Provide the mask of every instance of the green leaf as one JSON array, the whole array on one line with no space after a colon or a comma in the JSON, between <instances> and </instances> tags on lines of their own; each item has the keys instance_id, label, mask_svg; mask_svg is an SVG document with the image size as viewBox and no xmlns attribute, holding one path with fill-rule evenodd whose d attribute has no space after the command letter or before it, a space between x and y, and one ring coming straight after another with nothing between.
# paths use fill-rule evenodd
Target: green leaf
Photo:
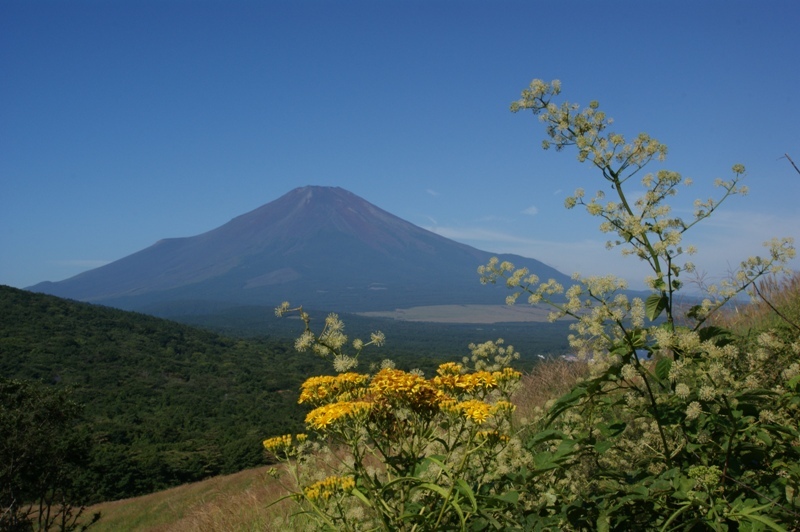
<instances>
[{"instance_id":1,"label":"green leaf","mask_svg":"<svg viewBox=\"0 0 800 532\"><path fill-rule=\"evenodd\" d=\"M357 497L358 498L368 506L372 506L370 502L366 496L359 490L357 488L353 488L351 492L351 494Z\"/></svg>"},{"instance_id":2,"label":"green leaf","mask_svg":"<svg viewBox=\"0 0 800 532\"><path fill-rule=\"evenodd\" d=\"M472 522L471 529L472 530L477 532L487 530L490 523L487 519L483 518L477 518ZM495 527L498 528L500 527Z\"/></svg>"},{"instance_id":3,"label":"green leaf","mask_svg":"<svg viewBox=\"0 0 800 532\"><path fill-rule=\"evenodd\" d=\"M602 511L598 517L596 524L596 528L598 532L608 532L610 528L610 517L606 511Z\"/></svg>"},{"instance_id":4,"label":"green leaf","mask_svg":"<svg viewBox=\"0 0 800 532\"><path fill-rule=\"evenodd\" d=\"M757 512L770 508L771 504L766 504L758 507L752 506L746 506L741 509L737 509L730 515L737 517L741 516L743 518L765 525L773 530L784 532L788 530L768 517ZM747 504L749 500L744 503Z\"/></svg>"},{"instance_id":5,"label":"green leaf","mask_svg":"<svg viewBox=\"0 0 800 532\"><path fill-rule=\"evenodd\" d=\"M490 497L495 500L499 500L509 504L516 504L519 499L519 493L516 491L510 491L505 493L497 495Z\"/></svg>"},{"instance_id":6,"label":"green leaf","mask_svg":"<svg viewBox=\"0 0 800 532\"><path fill-rule=\"evenodd\" d=\"M654 293L647 298L645 302L645 307L646 315L650 321L655 321L667 306L668 302L668 297L665 295Z\"/></svg>"},{"instance_id":7,"label":"green leaf","mask_svg":"<svg viewBox=\"0 0 800 532\"><path fill-rule=\"evenodd\" d=\"M693 305L686 314L688 318L697 319L701 310L702 310L702 306L700 305Z\"/></svg>"},{"instance_id":8,"label":"green leaf","mask_svg":"<svg viewBox=\"0 0 800 532\"><path fill-rule=\"evenodd\" d=\"M656 365L655 372L656 376L662 381L667 381L669 377L669 373L672 364L672 360L668 358L663 358L658 361Z\"/></svg>"},{"instance_id":9,"label":"green leaf","mask_svg":"<svg viewBox=\"0 0 800 532\"><path fill-rule=\"evenodd\" d=\"M730 331L721 327L714 326L701 327L698 331L697 330L700 341L703 342L710 340L717 346L722 347L732 342L732 336Z\"/></svg>"},{"instance_id":10,"label":"green leaf","mask_svg":"<svg viewBox=\"0 0 800 532\"><path fill-rule=\"evenodd\" d=\"M582 386L576 386L572 391L558 399L551 409L549 415L549 422L551 422L564 411L578 403L588 392L586 388Z\"/></svg>"},{"instance_id":11,"label":"green leaf","mask_svg":"<svg viewBox=\"0 0 800 532\"><path fill-rule=\"evenodd\" d=\"M427 457L420 461L415 468L413 476L416 477L421 477L428 469L433 462L440 467L444 464L442 461L446 458L442 455L433 455L428 457Z\"/></svg>"},{"instance_id":12,"label":"green leaf","mask_svg":"<svg viewBox=\"0 0 800 532\"><path fill-rule=\"evenodd\" d=\"M418 488L430 490L440 495L447 505L453 508L453 509L458 515L463 529L466 524L466 520L463 511L457 501L450 498L450 490L433 483L421 483Z\"/></svg>"},{"instance_id":13,"label":"green leaf","mask_svg":"<svg viewBox=\"0 0 800 532\"><path fill-rule=\"evenodd\" d=\"M772 439L767 432L763 430L759 430L756 434L757 438L763 442L768 446L771 447L773 442L772 443Z\"/></svg>"},{"instance_id":14,"label":"green leaf","mask_svg":"<svg viewBox=\"0 0 800 532\"><path fill-rule=\"evenodd\" d=\"M595 450L600 454L602 454L612 447L612 442L608 440L602 440L604 441L597 442L594 446Z\"/></svg>"},{"instance_id":15,"label":"green leaf","mask_svg":"<svg viewBox=\"0 0 800 532\"><path fill-rule=\"evenodd\" d=\"M458 479L455 483L457 490L464 495L469 499L472 505L472 511L475 512L478 510L477 502L473 491L467 483L462 479Z\"/></svg>"},{"instance_id":16,"label":"green leaf","mask_svg":"<svg viewBox=\"0 0 800 532\"><path fill-rule=\"evenodd\" d=\"M610 424L602 423L596 425L602 435L608 438L617 436L623 432L628 425L624 422L618 422Z\"/></svg>"},{"instance_id":17,"label":"green leaf","mask_svg":"<svg viewBox=\"0 0 800 532\"><path fill-rule=\"evenodd\" d=\"M645 342L647 338L647 331L641 328L636 328L626 333L627 340L629 344L625 346L627 351L632 344L636 349L641 349L645 347Z\"/></svg>"}]
</instances>

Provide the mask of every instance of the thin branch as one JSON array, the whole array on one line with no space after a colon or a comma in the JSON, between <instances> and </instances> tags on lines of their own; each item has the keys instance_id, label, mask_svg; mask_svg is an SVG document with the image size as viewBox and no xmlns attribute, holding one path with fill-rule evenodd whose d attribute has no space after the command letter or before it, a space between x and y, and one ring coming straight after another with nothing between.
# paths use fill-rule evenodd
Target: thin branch
<instances>
[{"instance_id":1,"label":"thin branch","mask_svg":"<svg viewBox=\"0 0 800 532\"><path fill-rule=\"evenodd\" d=\"M796 329L800 330L800 327L787 317L783 314L762 294L757 285L757 283L753 283L752 287L753 286L758 296L781 318L787 323Z\"/></svg>"},{"instance_id":2,"label":"thin branch","mask_svg":"<svg viewBox=\"0 0 800 532\"><path fill-rule=\"evenodd\" d=\"M794 162L788 154L785 154L784 156L792 165L799 174L800 174L800 169Z\"/></svg>"}]
</instances>

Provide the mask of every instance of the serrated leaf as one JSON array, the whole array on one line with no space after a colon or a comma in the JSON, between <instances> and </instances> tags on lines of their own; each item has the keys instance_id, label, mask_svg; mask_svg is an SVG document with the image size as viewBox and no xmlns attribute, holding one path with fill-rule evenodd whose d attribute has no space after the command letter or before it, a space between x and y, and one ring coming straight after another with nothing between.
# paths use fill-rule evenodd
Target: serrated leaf
<instances>
[{"instance_id":1,"label":"serrated leaf","mask_svg":"<svg viewBox=\"0 0 800 532\"><path fill-rule=\"evenodd\" d=\"M646 315L650 321L655 321L667 306L668 302L667 296L656 293L650 295L645 302L645 309Z\"/></svg>"},{"instance_id":2,"label":"serrated leaf","mask_svg":"<svg viewBox=\"0 0 800 532\"><path fill-rule=\"evenodd\" d=\"M767 432L763 430L759 430L756 434L757 438L763 442L769 447L771 447L773 442L772 443L772 439Z\"/></svg>"},{"instance_id":3,"label":"serrated leaf","mask_svg":"<svg viewBox=\"0 0 800 532\"><path fill-rule=\"evenodd\" d=\"M656 363L655 373L658 378L663 381L667 381L669 377L669 373L672 365L672 360L667 358L662 358Z\"/></svg>"}]
</instances>

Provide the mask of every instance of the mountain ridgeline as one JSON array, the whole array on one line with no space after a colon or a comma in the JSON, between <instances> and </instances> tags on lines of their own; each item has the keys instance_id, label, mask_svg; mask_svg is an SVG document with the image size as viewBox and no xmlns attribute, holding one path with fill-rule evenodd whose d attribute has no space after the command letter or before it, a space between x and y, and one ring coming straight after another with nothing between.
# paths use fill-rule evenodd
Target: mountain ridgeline
<instances>
[{"instance_id":1,"label":"mountain ridgeline","mask_svg":"<svg viewBox=\"0 0 800 532\"><path fill-rule=\"evenodd\" d=\"M354 312L442 304L501 304L506 293L496 287L479 285L476 269L494 256L524 266L544 279L554 278L565 284L569 278L536 260L513 255L498 255L461 244L409 223L340 188L309 186L290 191L285 195L208 232L193 237L164 239L141 251L63 281L40 283L28 289L71 299L155 314L177 314L244 305L276 305L285 300L312 308Z\"/></svg>"}]
</instances>

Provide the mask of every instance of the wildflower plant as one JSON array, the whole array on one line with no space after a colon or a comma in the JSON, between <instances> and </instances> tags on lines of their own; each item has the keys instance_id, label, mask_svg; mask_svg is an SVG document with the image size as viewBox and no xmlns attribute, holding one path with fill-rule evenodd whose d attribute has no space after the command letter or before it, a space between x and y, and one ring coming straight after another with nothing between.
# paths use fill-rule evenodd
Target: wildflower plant
<instances>
[{"instance_id":1,"label":"wildflower plant","mask_svg":"<svg viewBox=\"0 0 800 532\"><path fill-rule=\"evenodd\" d=\"M357 340L348 344L341 321L334 314L327 318L321 334L313 333L310 317L300 307L293 309L286 303L277 309L278 316L296 311L306 326L295 347L333 358L336 374L309 377L302 385L299 402L312 408L305 420L309 434L279 436L263 441L266 451L287 464L292 476L291 496L300 506L300 512L313 520L320 530L411 530L482 529L491 525L520 528L513 510L521 498L514 479L530 462L530 456L514 433L510 398L522 374L508 366L519 355L500 341L471 346L473 355L462 364L451 362L440 365L434 377L426 378L418 371L406 372L386 363L371 373L356 373L359 351L369 344L382 345L384 336L375 332L368 343ZM349 345L355 353L345 353Z\"/></svg>"},{"instance_id":2,"label":"wildflower plant","mask_svg":"<svg viewBox=\"0 0 800 532\"><path fill-rule=\"evenodd\" d=\"M730 279L709 288L699 303L687 309L679 308L677 295L696 268L689 259L696 249L682 240L688 231L713 214L726 199L748 192L741 182L746 172L742 165L733 165L731 178L714 182L721 192L717 199L696 200L691 218L675 217L668 202L690 181L674 171L662 170L644 174L645 166L665 160L667 147L643 132L631 140L611 130L612 122L594 101L585 108L569 102L557 103L561 83L535 80L510 107L513 112L530 111L545 124L544 149L575 149L578 161L594 168L612 193L608 199L602 190L589 197L581 188L565 201L566 208L582 207L601 221L599 230L611 236L606 245L645 262L652 274L645 280L652 294L643 299L626 294L626 282L614 277L573 277L575 284L567 288L495 259L479 269L482 283L505 283L512 292L506 303L513 304L523 295L530 304L545 303L554 308L550 318L574 317L569 343L591 366L590 376L552 404L525 445L536 457L529 479L532 504L523 509L534 528L675 530L784 529L800 528L800 379L797 368L800 341L767 333L748 341L708 322L708 318L738 294L753 290L761 277L786 273L786 262L796 255L790 238L768 242L766 256L746 259Z\"/></svg>"}]
</instances>

